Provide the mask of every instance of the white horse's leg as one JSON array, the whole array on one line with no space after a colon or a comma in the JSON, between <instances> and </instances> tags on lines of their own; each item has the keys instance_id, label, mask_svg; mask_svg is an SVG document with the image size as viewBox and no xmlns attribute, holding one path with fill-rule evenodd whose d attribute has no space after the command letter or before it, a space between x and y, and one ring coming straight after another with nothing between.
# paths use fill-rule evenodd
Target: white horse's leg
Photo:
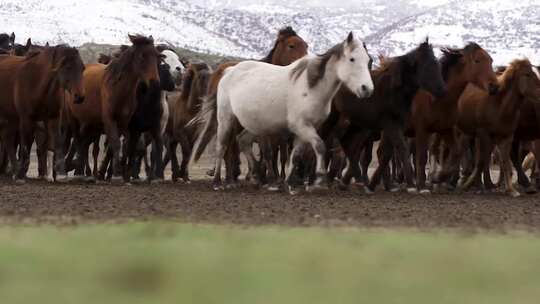
<instances>
[{"instance_id":1,"label":"white horse's leg","mask_svg":"<svg viewBox=\"0 0 540 304\"><path fill-rule=\"evenodd\" d=\"M258 165L253 152L253 144L256 140L256 136L244 129L237 137L238 144L241 152L245 155L248 163L249 174L254 178L254 182L257 183L259 182L260 174L259 175Z\"/></svg>"},{"instance_id":2,"label":"white horse's leg","mask_svg":"<svg viewBox=\"0 0 540 304\"><path fill-rule=\"evenodd\" d=\"M295 132L301 141L305 142L310 144L315 153L316 157L316 179L313 187L327 187L327 169L325 155L326 157L326 147L324 141L321 139L316 130L313 126L307 126L307 125L300 128Z\"/></svg>"},{"instance_id":3,"label":"white horse's leg","mask_svg":"<svg viewBox=\"0 0 540 304\"><path fill-rule=\"evenodd\" d=\"M295 163L296 156L301 149L300 148L303 144L298 138L294 140L293 148L291 152L287 161L286 168L286 174L285 183L287 187L290 194L297 194L294 190L294 186L300 181L296 180L293 180L294 175Z\"/></svg>"},{"instance_id":4,"label":"white horse's leg","mask_svg":"<svg viewBox=\"0 0 540 304\"><path fill-rule=\"evenodd\" d=\"M230 104L228 100L220 100L220 96L218 94L218 103L217 118L218 124L216 140L215 163L214 179L213 184L213 189L217 191L220 190L225 190L222 184L221 171L222 163L226 152L226 148L230 140L231 133L234 120L234 115L230 108ZM220 107L220 102L225 102L223 107Z\"/></svg>"}]
</instances>

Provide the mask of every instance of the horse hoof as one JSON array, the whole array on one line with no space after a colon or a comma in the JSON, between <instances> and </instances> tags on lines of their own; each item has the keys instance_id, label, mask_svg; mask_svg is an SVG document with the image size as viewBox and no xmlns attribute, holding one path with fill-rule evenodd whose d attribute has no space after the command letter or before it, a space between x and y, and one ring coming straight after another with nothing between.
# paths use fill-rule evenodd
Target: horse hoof
<instances>
[{"instance_id":1,"label":"horse hoof","mask_svg":"<svg viewBox=\"0 0 540 304\"><path fill-rule=\"evenodd\" d=\"M216 191L224 191L225 189L225 187L223 185L219 184L214 184L213 186L213 190Z\"/></svg>"},{"instance_id":2,"label":"horse hoof","mask_svg":"<svg viewBox=\"0 0 540 304\"><path fill-rule=\"evenodd\" d=\"M95 183L96 183L96 178L92 176L87 176L84 180L85 183L90 183L88 184Z\"/></svg>"},{"instance_id":3,"label":"horse hoof","mask_svg":"<svg viewBox=\"0 0 540 304\"><path fill-rule=\"evenodd\" d=\"M315 185L317 184L310 186L306 186L306 191L309 193L323 193L329 191L329 187L325 185Z\"/></svg>"},{"instance_id":4,"label":"horse hoof","mask_svg":"<svg viewBox=\"0 0 540 304\"><path fill-rule=\"evenodd\" d=\"M342 191L346 191L349 190L349 185L346 184L341 181L338 181L337 185L338 189Z\"/></svg>"},{"instance_id":5,"label":"horse hoof","mask_svg":"<svg viewBox=\"0 0 540 304\"><path fill-rule=\"evenodd\" d=\"M83 182L87 182L87 177L85 176L79 175L75 175L74 177L73 175L72 181L77 182L75 183Z\"/></svg>"},{"instance_id":6,"label":"horse hoof","mask_svg":"<svg viewBox=\"0 0 540 304\"><path fill-rule=\"evenodd\" d=\"M535 186L529 185L531 186L526 187L524 191L525 193L530 195L538 193L538 191Z\"/></svg>"},{"instance_id":7,"label":"horse hoof","mask_svg":"<svg viewBox=\"0 0 540 304\"><path fill-rule=\"evenodd\" d=\"M521 194L517 191L513 191L509 192L509 195L513 198L517 198L521 196Z\"/></svg>"},{"instance_id":8,"label":"horse hoof","mask_svg":"<svg viewBox=\"0 0 540 304\"><path fill-rule=\"evenodd\" d=\"M151 184L156 185L164 183L164 180L160 178L158 179L152 179L150 182Z\"/></svg>"},{"instance_id":9,"label":"horse hoof","mask_svg":"<svg viewBox=\"0 0 540 304\"><path fill-rule=\"evenodd\" d=\"M294 196L298 195L299 193L300 192L293 187L292 186L288 186L288 191L289 195Z\"/></svg>"},{"instance_id":10,"label":"horse hoof","mask_svg":"<svg viewBox=\"0 0 540 304\"><path fill-rule=\"evenodd\" d=\"M58 183L62 183L64 184L69 182L69 179L67 175L57 175L56 178L56 182Z\"/></svg>"},{"instance_id":11,"label":"horse hoof","mask_svg":"<svg viewBox=\"0 0 540 304\"><path fill-rule=\"evenodd\" d=\"M364 190L367 195L374 195L375 193L375 191L369 187L367 185L366 187L365 185Z\"/></svg>"},{"instance_id":12,"label":"horse hoof","mask_svg":"<svg viewBox=\"0 0 540 304\"><path fill-rule=\"evenodd\" d=\"M431 193L432 192L428 189L423 189L418 192L422 195L430 195Z\"/></svg>"},{"instance_id":13,"label":"horse hoof","mask_svg":"<svg viewBox=\"0 0 540 304\"><path fill-rule=\"evenodd\" d=\"M409 187L408 189L407 187L407 193L410 194L418 194L418 190L417 189L413 187Z\"/></svg>"},{"instance_id":14,"label":"horse hoof","mask_svg":"<svg viewBox=\"0 0 540 304\"><path fill-rule=\"evenodd\" d=\"M16 179L15 182L15 184L20 185L25 185L27 183L25 179Z\"/></svg>"},{"instance_id":15,"label":"horse hoof","mask_svg":"<svg viewBox=\"0 0 540 304\"><path fill-rule=\"evenodd\" d=\"M113 176L111 179L111 183L114 184L123 184L124 182L124 178L120 176Z\"/></svg>"},{"instance_id":16,"label":"horse hoof","mask_svg":"<svg viewBox=\"0 0 540 304\"><path fill-rule=\"evenodd\" d=\"M267 187L267 191L272 192L276 192L280 191L280 186L276 185L270 185Z\"/></svg>"}]
</instances>

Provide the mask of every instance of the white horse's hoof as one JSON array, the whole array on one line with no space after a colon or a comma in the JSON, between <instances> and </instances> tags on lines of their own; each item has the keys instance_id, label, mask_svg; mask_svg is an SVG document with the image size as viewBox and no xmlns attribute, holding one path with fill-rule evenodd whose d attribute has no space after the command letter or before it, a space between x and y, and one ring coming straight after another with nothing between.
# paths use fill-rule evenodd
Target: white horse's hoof
<instances>
[{"instance_id":1,"label":"white horse's hoof","mask_svg":"<svg viewBox=\"0 0 540 304\"><path fill-rule=\"evenodd\" d=\"M415 188L407 188L407 193L410 194L418 194L418 190Z\"/></svg>"},{"instance_id":2,"label":"white horse's hoof","mask_svg":"<svg viewBox=\"0 0 540 304\"><path fill-rule=\"evenodd\" d=\"M299 193L300 192L293 187L292 186L288 186L288 191L289 195L294 196L298 195Z\"/></svg>"},{"instance_id":3,"label":"white horse's hoof","mask_svg":"<svg viewBox=\"0 0 540 304\"><path fill-rule=\"evenodd\" d=\"M418 192L422 195L430 195L431 193L432 192L428 189L423 189Z\"/></svg>"},{"instance_id":4,"label":"white horse's hoof","mask_svg":"<svg viewBox=\"0 0 540 304\"><path fill-rule=\"evenodd\" d=\"M393 187L389 189L388 192L393 193L397 193L401 191L401 188L399 187Z\"/></svg>"},{"instance_id":5,"label":"white horse's hoof","mask_svg":"<svg viewBox=\"0 0 540 304\"><path fill-rule=\"evenodd\" d=\"M217 192L220 191L224 191L225 189L226 188L222 185L213 185L213 190Z\"/></svg>"}]
</instances>

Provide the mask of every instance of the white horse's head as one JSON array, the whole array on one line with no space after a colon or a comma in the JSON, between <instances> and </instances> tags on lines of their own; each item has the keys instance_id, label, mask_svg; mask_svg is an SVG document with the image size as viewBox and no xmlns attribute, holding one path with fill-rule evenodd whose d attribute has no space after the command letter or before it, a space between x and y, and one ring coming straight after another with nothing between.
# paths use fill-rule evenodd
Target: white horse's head
<instances>
[{"instance_id":1,"label":"white horse's head","mask_svg":"<svg viewBox=\"0 0 540 304\"><path fill-rule=\"evenodd\" d=\"M172 76L175 81L179 79L183 74L185 71L185 67L180 60L179 56L174 52L166 49L160 53L164 56L163 61L167 64L168 64L170 68L170 72Z\"/></svg>"},{"instance_id":2,"label":"white horse's head","mask_svg":"<svg viewBox=\"0 0 540 304\"><path fill-rule=\"evenodd\" d=\"M358 39L355 38L352 32L351 32L343 43L343 52L336 62L337 78L346 85L349 90L350 90L360 98L365 98L370 97L374 90L374 85L371 76L370 71L373 60L368 53L364 43Z\"/></svg>"}]
</instances>

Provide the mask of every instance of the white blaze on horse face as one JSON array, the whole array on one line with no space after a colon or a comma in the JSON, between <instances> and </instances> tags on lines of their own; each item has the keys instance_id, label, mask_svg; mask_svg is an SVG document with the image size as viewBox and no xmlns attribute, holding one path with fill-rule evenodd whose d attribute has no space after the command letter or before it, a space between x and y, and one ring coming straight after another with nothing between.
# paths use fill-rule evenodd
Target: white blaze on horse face
<instances>
[{"instance_id":1,"label":"white blaze on horse face","mask_svg":"<svg viewBox=\"0 0 540 304\"><path fill-rule=\"evenodd\" d=\"M162 60L170 66L170 72L172 76L175 81L178 80L185 71L185 67L184 66L181 62L179 56L174 52L170 50L165 50L160 53L166 57Z\"/></svg>"},{"instance_id":2,"label":"white blaze on horse face","mask_svg":"<svg viewBox=\"0 0 540 304\"><path fill-rule=\"evenodd\" d=\"M366 98L370 96L374 90L374 86L369 69L369 64L371 59L362 41L354 38L351 33L348 38L344 43L344 51L343 55L336 63L338 77L347 87L350 90L360 98Z\"/></svg>"}]
</instances>

